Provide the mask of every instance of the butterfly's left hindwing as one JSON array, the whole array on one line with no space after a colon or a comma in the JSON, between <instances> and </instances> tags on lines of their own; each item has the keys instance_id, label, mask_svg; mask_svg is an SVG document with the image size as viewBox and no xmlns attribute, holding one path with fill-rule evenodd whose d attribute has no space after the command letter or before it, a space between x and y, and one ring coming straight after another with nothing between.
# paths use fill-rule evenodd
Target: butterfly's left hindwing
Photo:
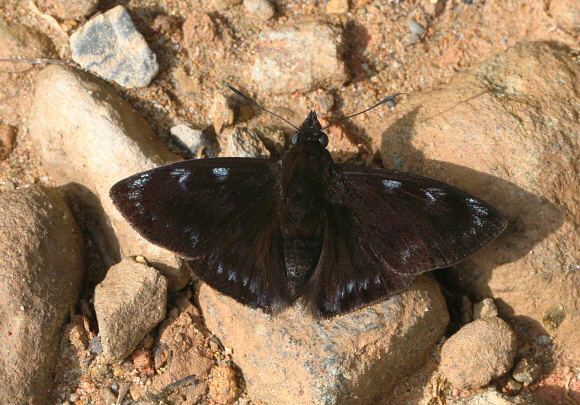
<instances>
[{"instance_id":1,"label":"butterfly's left hindwing","mask_svg":"<svg viewBox=\"0 0 580 405\"><path fill-rule=\"evenodd\" d=\"M506 227L506 222L499 212L483 201L451 186L431 179L402 172L347 165L335 165L329 208L326 214L326 229L320 262L302 293L310 312L317 316L328 317L347 312L372 302L389 297L407 288L416 274L435 269L450 266L462 260L499 234Z\"/></svg>"},{"instance_id":2,"label":"butterfly's left hindwing","mask_svg":"<svg viewBox=\"0 0 580 405\"><path fill-rule=\"evenodd\" d=\"M214 288L246 305L261 308L267 312L277 312L289 304L286 289L285 271L278 215L279 193L278 173L279 165L276 161L264 159L232 158L219 158L184 161L164 166L126 178L113 186L110 193L112 200L123 215L144 238L185 258L199 278Z\"/></svg>"}]
</instances>

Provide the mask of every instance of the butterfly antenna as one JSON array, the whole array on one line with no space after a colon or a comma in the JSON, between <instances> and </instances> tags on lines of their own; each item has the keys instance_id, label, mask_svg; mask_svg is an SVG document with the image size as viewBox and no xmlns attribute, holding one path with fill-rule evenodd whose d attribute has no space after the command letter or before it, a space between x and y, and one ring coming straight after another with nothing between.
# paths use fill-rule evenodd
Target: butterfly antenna
<instances>
[{"instance_id":1,"label":"butterfly antenna","mask_svg":"<svg viewBox=\"0 0 580 405\"><path fill-rule=\"evenodd\" d=\"M299 128L298 128L287 120L279 115L273 112L266 109L258 104L253 100L235 88L231 86L226 84L227 87L232 91L239 96L243 97L245 99L253 105L262 110L275 116L279 118L297 130L299 130Z\"/></svg>"},{"instance_id":2,"label":"butterfly antenna","mask_svg":"<svg viewBox=\"0 0 580 405\"><path fill-rule=\"evenodd\" d=\"M383 104L393 100L398 96L402 94L406 94L408 93L399 92L387 97L376 104L368 108L363 111L350 115L339 120L323 128L322 127L322 131L343 121L367 112Z\"/></svg>"}]
</instances>

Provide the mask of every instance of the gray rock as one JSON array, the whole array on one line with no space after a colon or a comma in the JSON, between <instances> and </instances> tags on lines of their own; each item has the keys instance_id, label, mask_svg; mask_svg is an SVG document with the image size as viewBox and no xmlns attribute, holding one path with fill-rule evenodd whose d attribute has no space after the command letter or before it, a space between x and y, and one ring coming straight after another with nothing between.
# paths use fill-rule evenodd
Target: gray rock
<instances>
[{"instance_id":1,"label":"gray rock","mask_svg":"<svg viewBox=\"0 0 580 405\"><path fill-rule=\"evenodd\" d=\"M407 24L409 29L411 33L416 35L420 37L424 34L425 30L425 28L420 24L413 19L412 18L408 20Z\"/></svg>"},{"instance_id":2,"label":"gray rock","mask_svg":"<svg viewBox=\"0 0 580 405\"><path fill-rule=\"evenodd\" d=\"M517 350L517 336L511 327L501 319L496 317L476 320L466 325L444 343L441 352L440 370L455 387L462 389L477 389L487 384L492 380L503 375L512 367Z\"/></svg>"},{"instance_id":3,"label":"gray rock","mask_svg":"<svg viewBox=\"0 0 580 405\"><path fill-rule=\"evenodd\" d=\"M272 3L267 0L244 0L244 5L247 12L251 17L261 21L266 21L273 17L275 13L275 9Z\"/></svg>"},{"instance_id":4,"label":"gray rock","mask_svg":"<svg viewBox=\"0 0 580 405\"><path fill-rule=\"evenodd\" d=\"M104 280L95 288L94 303L104 356L110 360L122 360L132 351L152 328L165 318L167 299L167 280L154 268L134 261L130 259L125 259L118 264L110 268Z\"/></svg>"},{"instance_id":5,"label":"gray rock","mask_svg":"<svg viewBox=\"0 0 580 405\"><path fill-rule=\"evenodd\" d=\"M151 50L143 37L136 29L127 10L122 6L118 6L90 20L70 37L70 41L72 53L72 59L84 68L94 72L107 79L115 81L120 85L129 88L146 87L157 73L159 68L155 55Z\"/></svg>"},{"instance_id":6,"label":"gray rock","mask_svg":"<svg viewBox=\"0 0 580 405\"><path fill-rule=\"evenodd\" d=\"M321 23L303 23L282 28L278 30L265 30L261 32L256 49L256 57L252 70L252 79L261 90L268 93L292 93L296 91L307 91L320 87L344 84L348 77L345 65L341 58L341 31L329 25Z\"/></svg>"},{"instance_id":7,"label":"gray rock","mask_svg":"<svg viewBox=\"0 0 580 405\"><path fill-rule=\"evenodd\" d=\"M243 127L237 127L235 128L224 131L223 136L227 141L226 156L241 157L269 157L269 152L265 147L256 131Z\"/></svg>"},{"instance_id":8,"label":"gray rock","mask_svg":"<svg viewBox=\"0 0 580 405\"><path fill-rule=\"evenodd\" d=\"M393 298L330 320L316 321L308 317L297 304L275 317L268 317L261 312L244 306L204 285L200 288L199 301L207 326L226 347L232 348L234 361L243 371L248 394L253 400L278 405L316 405L327 404L356 405L377 404L384 400L397 382L422 366L431 354L435 344L444 333L448 320L445 302L436 283L428 276L420 276L408 291Z\"/></svg>"},{"instance_id":9,"label":"gray rock","mask_svg":"<svg viewBox=\"0 0 580 405\"><path fill-rule=\"evenodd\" d=\"M190 272L181 266L181 261L173 254L146 241L130 226L113 205L109 197L109 190L116 182L133 174L182 159L170 152L156 136L146 121L109 85L92 75L67 66L52 65L46 68L39 74L27 124L31 138L42 155L44 168L57 183L78 183L88 189L89 198L84 202L100 215L95 221L103 226L103 232L114 257L119 261L121 256L119 249L126 256L142 255L168 278L171 290L180 289L189 281Z\"/></svg>"},{"instance_id":10,"label":"gray rock","mask_svg":"<svg viewBox=\"0 0 580 405\"><path fill-rule=\"evenodd\" d=\"M184 147L195 157L202 153L208 157L216 157L219 151L215 142L209 137L207 133L202 130L197 129L193 129L186 125L181 124L173 127L170 130L171 135L175 138L180 145Z\"/></svg>"},{"instance_id":11,"label":"gray rock","mask_svg":"<svg viewBox=\"0 0 580 405\"><path fill-rule=\"evenodd\" d=\"M498 313L497 308L492 298L487 298L482 301L475 304L473 311L473 320L485 318L497 317Z\"/></svg>"},{"instance_id":12,"label":"gray rock","mask_svg":"<svg viewBox=\"0 0 580 405\"><path fill-rule=\"evenodd\" d=\"M52 373L56 363L61 329L70 311L77 303L84 267L84 243L79 229L62 195L57 190L38 186L0 193L0 300L0 403L10 405L28 404L33 405L45 405L53 383Z\"/></svg>"},{"instance_id":13,"label":"gray rock","mask_svg":"<svg viewBox=\"0 0 580 405\"><path fill-rule=\"evenodd\" d=\"M493 391L487 391L479 393L470 396L453 400L448 404L452 405L546 405L544 401L538 398L517 396L509 396Z\"/></svg>"}]
</instances>

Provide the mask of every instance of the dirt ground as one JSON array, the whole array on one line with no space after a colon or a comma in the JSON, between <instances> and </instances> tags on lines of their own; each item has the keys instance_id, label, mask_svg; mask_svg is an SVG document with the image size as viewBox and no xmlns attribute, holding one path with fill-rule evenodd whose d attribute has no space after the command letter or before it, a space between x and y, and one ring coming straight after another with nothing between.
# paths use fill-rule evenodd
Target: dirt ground
<instances>
[{"instance_id":1,"label":"dirt ground","mask_svg":"<svg viewBox=\"0 0 580 405\"><path fill-rule=\"evenodd\" d=\"M275 111L292 111L300 124L311 106L312 95L297 93L290 88L285 95L262 94L250 77L254 49L259 32L306 20L321 20L342 28L348 48L344 56L352 78L340 88L327 89L335 99L334 115L339 116L358 111L395 92L412 92L429 90L447 82L458 72L469 68L520 41L557 41L579 51L579 35L569 23L566 7L580 8L578 1L522 0L418 0L404 1L382 0L350 0L347 14L327 14L326 1L308 0L275 1L276 17L264 22L252 20L241 4L218 12L212 0L135 0L123 1L101 0L98 10L104 12L121 3L128 9L138 29L145 37L160 62L160 72L147 88L129 90L116 87L148 121L161 138L168 140L170 127L179 122L187 122L197 128L204 128L214 122L210 113L215 94L227 83L243 89L264 106ZM37 183L55 185L43 168L39 153L29 139L25 125L37 74L44 66L38 64L24 72L11 71L4 63L0 72L0 124L16 127L16 147L5 160L0 161L0 192ZM71 60L68 38L84 21L46 19L55 10L38 0L38 11L25 0L0 0L0 15L11 21L35 27L50 37L55 46L56 57ZM538 344L535 356L552 371L538 383L524 388L523 393L539 396L554 404L575 403L566 392L570 387L570 369L559 363L553 352ZM439 382L434 363L399 387L389 404L437 402L436 387L442 388L442 395L459 396ZM181 27L184 21L193 13L205 13L211 18L214 35L201 36L195 45L188 44ZM364 128L365 133L351 134L356 137L377 139L384 129L378 113L357 118L357 128ZM181 66L194 76L199 90L194 98L181 92L172 73ZM427 28L419 42L408 46L410 18ZM271 118L262 114L257 119L270 122ZM576 379L570 388L578 390L580 383ZM518 330L521 339L527 331Z\"/></svg>"}]
</instances>

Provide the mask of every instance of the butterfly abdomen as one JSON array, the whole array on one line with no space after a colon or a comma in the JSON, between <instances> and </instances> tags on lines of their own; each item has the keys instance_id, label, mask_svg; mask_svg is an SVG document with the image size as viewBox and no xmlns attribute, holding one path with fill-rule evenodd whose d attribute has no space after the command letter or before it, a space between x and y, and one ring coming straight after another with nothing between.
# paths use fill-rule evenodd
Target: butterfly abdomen
<instances>
[{"instance_id":1,"label":"butterfly abdomen","mask_svg":"<svg viewBox=\"0 0 580 405\"><path fill-rule=\"evenodd\" d=\"M284 258L286 267L287 291L290 298L295 299L300 293L304 285L311 276L319 261L324 239L325 223L325 212L327 205L325 188L333 162L327 151L318 143L306 142L294 147L283 160L282 187L283 202L280 214L281 220L280 224L283 241Z\"/></svg>"}]
</instances>

